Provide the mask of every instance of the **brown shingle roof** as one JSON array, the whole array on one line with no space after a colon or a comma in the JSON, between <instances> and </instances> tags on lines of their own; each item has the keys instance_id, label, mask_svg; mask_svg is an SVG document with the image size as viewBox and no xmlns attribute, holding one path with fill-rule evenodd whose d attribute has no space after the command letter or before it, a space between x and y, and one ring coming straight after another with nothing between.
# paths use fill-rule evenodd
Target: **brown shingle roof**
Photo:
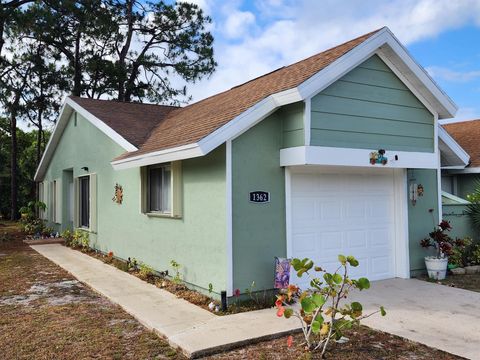
<instances>
[{"instance_id":1,"label":"brown shingle roof","mask_svg":"<svg viewBox=\"0 0 480 360\"><path fill-rule=\"evenodd\" d=\"M369 38L380 30L379 29L293 64L279 69L226 91L179 109L168 113L166 117L160 121L138 151L126 153L115 160L117 160L152 152L197 142L214 131L227 123L246 110L270 95L286 90L294 88Z\"/></svg>"},{"instance_id":2,"label":"brown shingle roof","mask_svg":"<svg viewBox=\"0 0 480 360\"><path fill-rule=\"evenodd\" d=\"M177 107L137 103L127 103L110 100L100 100L70 96L70 98L89 112L101 120L118 133L130 143L134 145L138 148L143 144L157 124L168 114L174 110L180 109Z\"/></svg>"},{"instance_id":3,"label":"brown shingle roof","mask_svg":"<svg viewBox=\"0 0 480 360\"><path fill-rule=\"evenodd\" d=\"M454 139L470 156L471 163L470 166L473 167L480 167L480 119L476 120L466 121L447 124L442 125L444 128Z\"/></svg>"}]
</instances>

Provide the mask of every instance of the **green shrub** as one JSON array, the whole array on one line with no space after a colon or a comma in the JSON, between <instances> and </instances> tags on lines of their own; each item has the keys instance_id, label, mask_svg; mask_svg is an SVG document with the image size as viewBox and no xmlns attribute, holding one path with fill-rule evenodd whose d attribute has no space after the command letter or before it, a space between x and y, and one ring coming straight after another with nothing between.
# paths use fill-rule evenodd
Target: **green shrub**
<instances>
[{"instance_id":1,"label":"green shrub","mask_svg":"<svg viewBox=\"0 0 480 360\"><path fill-rule=\"evenodd\" d=\"M174 278L173 276L172 280L175 284L179 284L182 282L182 278L180 272L181 265L177 262L175 260L171 260L170 263L170 264L173 269L175 273Z\"/></svg>"},{"instance_id":2,"label":"green shrub","mask_svg":"<svg viewBox=\"0 0 480 360\"><path fill-rule=\"evenodd\" d=\"M480 231L480 180L476 179L474 183L474 189L475 189L473 193L466 196L468 201L471 203L467 205L467 213L469 216L474 227L478 231Z\"/></svg>"},{"instance_id":3,"label":"green shrub","mask_svg":"<svg viewBox=\"0 0 480 360\"><path fill-rule=\"evenodd\" d=\"M370 288L370 283L367 278L351 279L348 274L349 266L356 267L360 263L352 256L338 255L340 265L334 273L330 273L318 266L314 266L313 261L307 258L303 259L293 259L291 263L299 278L306 274L310 279L310 289L302 292L296 285L290 285L286 291L278 296L275 304L277 308L277 316L288 318L293 316L299 318L307 350L314 351L320 350L323 357L331 340L342 338L344 330L351 328L355 325L359 325L361 320L379 312L383 317L386 313L383 307L370 314L364 314L362 305L358 302L347 303L346 299L352 289L364 290ZM294 302L299 303L300 307L296 306Z\"/></svg>"},{"instance_id":4,"label":"green shrub","mask_svg":"<svg viewBox=\"0 0 480 360\"><path fill-rule=\"evenodd\" d=\"M139 267L138 277L144 280L147 280L153 277L154 276L154 272L153 268L143 263L141 263Z\"/></svg>"},{"instance_id":5,"label":"green shrub","mask_svg":"<svg viewBox=\"0 0 480 360\"><path fill-rule=\"evenodd\" d=\"M73 233L69 230L65 230L61 235L65 240L65 244L70 247L75 248L79 248L83 251L87 251L90 247L89 234L87 231L76 229Z\"/></svg>"}]
</instances>

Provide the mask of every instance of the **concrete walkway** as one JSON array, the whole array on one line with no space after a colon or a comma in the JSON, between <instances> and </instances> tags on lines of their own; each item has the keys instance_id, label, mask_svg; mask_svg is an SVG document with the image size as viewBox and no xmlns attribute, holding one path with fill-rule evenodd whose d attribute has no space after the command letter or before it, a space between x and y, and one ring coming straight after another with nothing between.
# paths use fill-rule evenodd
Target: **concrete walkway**
<instances>
[{"instance_id":1,"label":"concrete walkway","mask_svg":"<svg viewBox=\"0 0 480 360\"><path fill-rule=\"evenodd\" d=\"M287 319L277 317L274 309L269 309L225 316L217 316L164 290L160 289L114 267L106 264L92 257L58 244L30 246L35 250L70 273L78 279L120 306L148 328L156 332L167 339L172 346L181 348L188 357L197 357L213 353L256 341L275 337L290 333L298 328L298 319Z\"/></svg>"},{"instance_id":2,"label":"concrete walkway","mask_svg":"<svg viewBox=\"0 0 480 360\"><path fill-rule=\"evenodd\" d=\"M374 316L363 321L364 325L389 333L394 334L457 355L472 359L480 359L480 293L445 286L414 279L393 279L373 282L369 290L355 294L354 298L362 303L367 311L377 310L380 305L385 306L387 313L386 317Z\"/></svg>"}]
</instances>

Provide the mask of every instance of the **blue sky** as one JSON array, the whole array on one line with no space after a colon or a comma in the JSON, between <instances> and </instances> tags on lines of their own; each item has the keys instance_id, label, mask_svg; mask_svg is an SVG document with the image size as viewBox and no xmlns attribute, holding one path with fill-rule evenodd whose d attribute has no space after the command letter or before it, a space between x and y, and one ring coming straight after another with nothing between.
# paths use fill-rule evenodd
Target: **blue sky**
<instances>
[{"instance_id":1,"label":"blue sky","mask_svg":"<svg viewBox=\"0 0 480 360\"><path fill-rule=\"evenodd\" d=\"M248 1L195 0L213 19L211 30L215 36L215 54L219 67L213 76L189 87L195 101L231 87L279 67L301 59L383 26L388 26L409 50L413 56L458 105L459 109L456 119L467 119L480 118L480 0L362 0L296 0L252 0Z\"/></svg>"}]
</instances>

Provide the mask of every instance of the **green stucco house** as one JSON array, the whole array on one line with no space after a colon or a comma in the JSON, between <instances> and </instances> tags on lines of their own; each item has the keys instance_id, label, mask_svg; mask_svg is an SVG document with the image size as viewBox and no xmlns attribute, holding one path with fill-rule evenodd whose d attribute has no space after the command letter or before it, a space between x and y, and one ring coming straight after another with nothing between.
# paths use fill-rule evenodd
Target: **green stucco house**
<instances>
[{"instance_id":1,"label":"green stucco house","mask_svg":"<svg viewBox=\"0 0 480 360\"><path fill-rule=\"evenodd\" d=\"M441 211L440 176L441 160L463 167L469 162L458 145L438 124L438 119L452 118L458 108L413 59L388 28L383 28L185 107L127 103L71 97L67 98L36 175L41 199L47 203L48 209L42 216L58 229L82 228L90 232L91 245L102 251L112 251L120 258L134 257L159 271L168 270L172 259L181 264L183 279L193 287L205 292L210 282L217 294L225 290L230 297L235 289L243 291L255 280L257 290L273 288L274 257L309 257L328 270L334 266L339 253L356 255L361 264L353 274L376 280L396 277L407 278L424 267L423 252L418 243L438 222ZM123 188L122 203L114 195L117 184Z\"/></svg>"}]
</instances>

